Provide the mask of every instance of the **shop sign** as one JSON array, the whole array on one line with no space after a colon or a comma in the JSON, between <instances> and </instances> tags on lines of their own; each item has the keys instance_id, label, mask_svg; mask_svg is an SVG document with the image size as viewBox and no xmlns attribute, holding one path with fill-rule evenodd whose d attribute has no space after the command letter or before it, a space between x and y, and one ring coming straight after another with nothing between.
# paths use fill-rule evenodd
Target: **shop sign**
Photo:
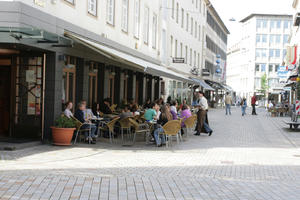
<instances>
[{"instance_id":1,"label":"shop sign","mask_svg":"<svg viewBox=\"0 0 300 200\"><path fill-rule=\"evenodd\" d=\"M173 63L185 63L185 58L180 58L174 57L173 59Z\"/></svg>"}]
</instances>

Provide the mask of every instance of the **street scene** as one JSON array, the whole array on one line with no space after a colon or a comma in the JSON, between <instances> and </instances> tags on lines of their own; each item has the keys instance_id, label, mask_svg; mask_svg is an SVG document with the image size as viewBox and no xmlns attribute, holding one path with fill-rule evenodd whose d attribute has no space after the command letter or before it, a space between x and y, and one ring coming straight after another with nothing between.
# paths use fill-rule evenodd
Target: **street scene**
<instances>
[{"instance_id":1,"label":"street scene","mask_svg":"<svg viewBox=\"0 0 300 200\"><path fill-rule=\"evenodd\" d=\"M135 0L0 0L0 200L46 200L50 199L65 200L73 199L92 200L248 200L300 200L300 55L298 47L300 43L300 1L296 0Z\"/></svg>"},{"instance_id":2,"label":"street scene","mask_svg":"<svg viewBox=\"0 0 300 200\"><path fill-rule=\"evenodd\" d=\"M291 131L281 123L281 119L272 118L263 110L258 110L258 116L247 115L242 119L240 108L234 108L231 116L224 117L224 110L213 110L209 113L210 123L214 124L214 133L210 138L206 135L192 136L185 141L169 149L159 149L155 147L138 144L134 147L121 147L117 145L111 146L98 142L96 146L82 145L71 148L54 147L49 145L32 147L17 151L1 153L0 199L203 199L207 200L226 199L232 200L239 199L277 199L299 199L300 192L299 187L300 171L299 173L300 156L299 152L300 136L298 132Z\"/></svg>"}]
</instances>

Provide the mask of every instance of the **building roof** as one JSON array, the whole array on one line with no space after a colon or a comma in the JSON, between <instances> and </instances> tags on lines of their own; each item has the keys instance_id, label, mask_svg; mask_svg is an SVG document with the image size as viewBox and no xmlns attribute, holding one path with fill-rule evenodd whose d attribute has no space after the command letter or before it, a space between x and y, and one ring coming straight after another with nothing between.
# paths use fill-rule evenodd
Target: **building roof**
<instances>
[{"instance_id":1,"label":"building roof","mask_svg":"<svg viewBox=\"0 0 300 200\"><path fill-rule=\"evenodd\" d=\"M256 16L263 17L288 17L292 18L293 16L294 15L280 14L261 14L253 13L255 14L251 14L245 18L240 21L241 22L243 23L247 21Z\"/></svg>"},{"instance_id":2,"label":"building roof","mask_svg":"<svg viewBox=\"0 0 300 200\"><path fill-rule=\"evenodd\" d=\"M227 34L231 34L230 33L226 26L215 9L209 0L207 0L208 4L207 2L207 7L209 8L213 15L214 16L215 16L221 26Z\"/></svg>"}]
</instances>

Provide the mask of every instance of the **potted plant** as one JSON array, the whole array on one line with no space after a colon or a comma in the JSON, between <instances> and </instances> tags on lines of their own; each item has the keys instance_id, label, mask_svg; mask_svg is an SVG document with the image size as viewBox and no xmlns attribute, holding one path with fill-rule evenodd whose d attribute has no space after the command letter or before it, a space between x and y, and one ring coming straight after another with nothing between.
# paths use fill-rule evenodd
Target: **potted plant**
<instances>
[{"instance_id":1,"label":"potted plant","mask_svg":"<svg viewBox=\"0 0 300 200\"><path fill-rule=\"evenodd\" d=\"M51 127L52 131L53 144L58 145L66 146L71 145L71 142L76 125L76 122L71 118L66 117L66 116L63 115L56 119L54 127Z\"/></svg>"}]
</instances>

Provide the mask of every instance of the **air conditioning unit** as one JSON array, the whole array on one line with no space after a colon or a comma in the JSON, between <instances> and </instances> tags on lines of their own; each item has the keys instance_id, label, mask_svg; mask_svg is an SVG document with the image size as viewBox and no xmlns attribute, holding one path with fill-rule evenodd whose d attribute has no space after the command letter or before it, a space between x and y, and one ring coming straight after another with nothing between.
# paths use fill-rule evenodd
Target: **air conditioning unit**
<instances>
[{"instance_id":1,"label":"air conditioning unit","mask_svg":"<svg viewBox=\"0 0 300 200\"><path fill-rule=\"evenodd\" d=\"M300 13L296 13L294 21L294 26L299 26L300 24Z\"/></svg>"}]
</instances>

